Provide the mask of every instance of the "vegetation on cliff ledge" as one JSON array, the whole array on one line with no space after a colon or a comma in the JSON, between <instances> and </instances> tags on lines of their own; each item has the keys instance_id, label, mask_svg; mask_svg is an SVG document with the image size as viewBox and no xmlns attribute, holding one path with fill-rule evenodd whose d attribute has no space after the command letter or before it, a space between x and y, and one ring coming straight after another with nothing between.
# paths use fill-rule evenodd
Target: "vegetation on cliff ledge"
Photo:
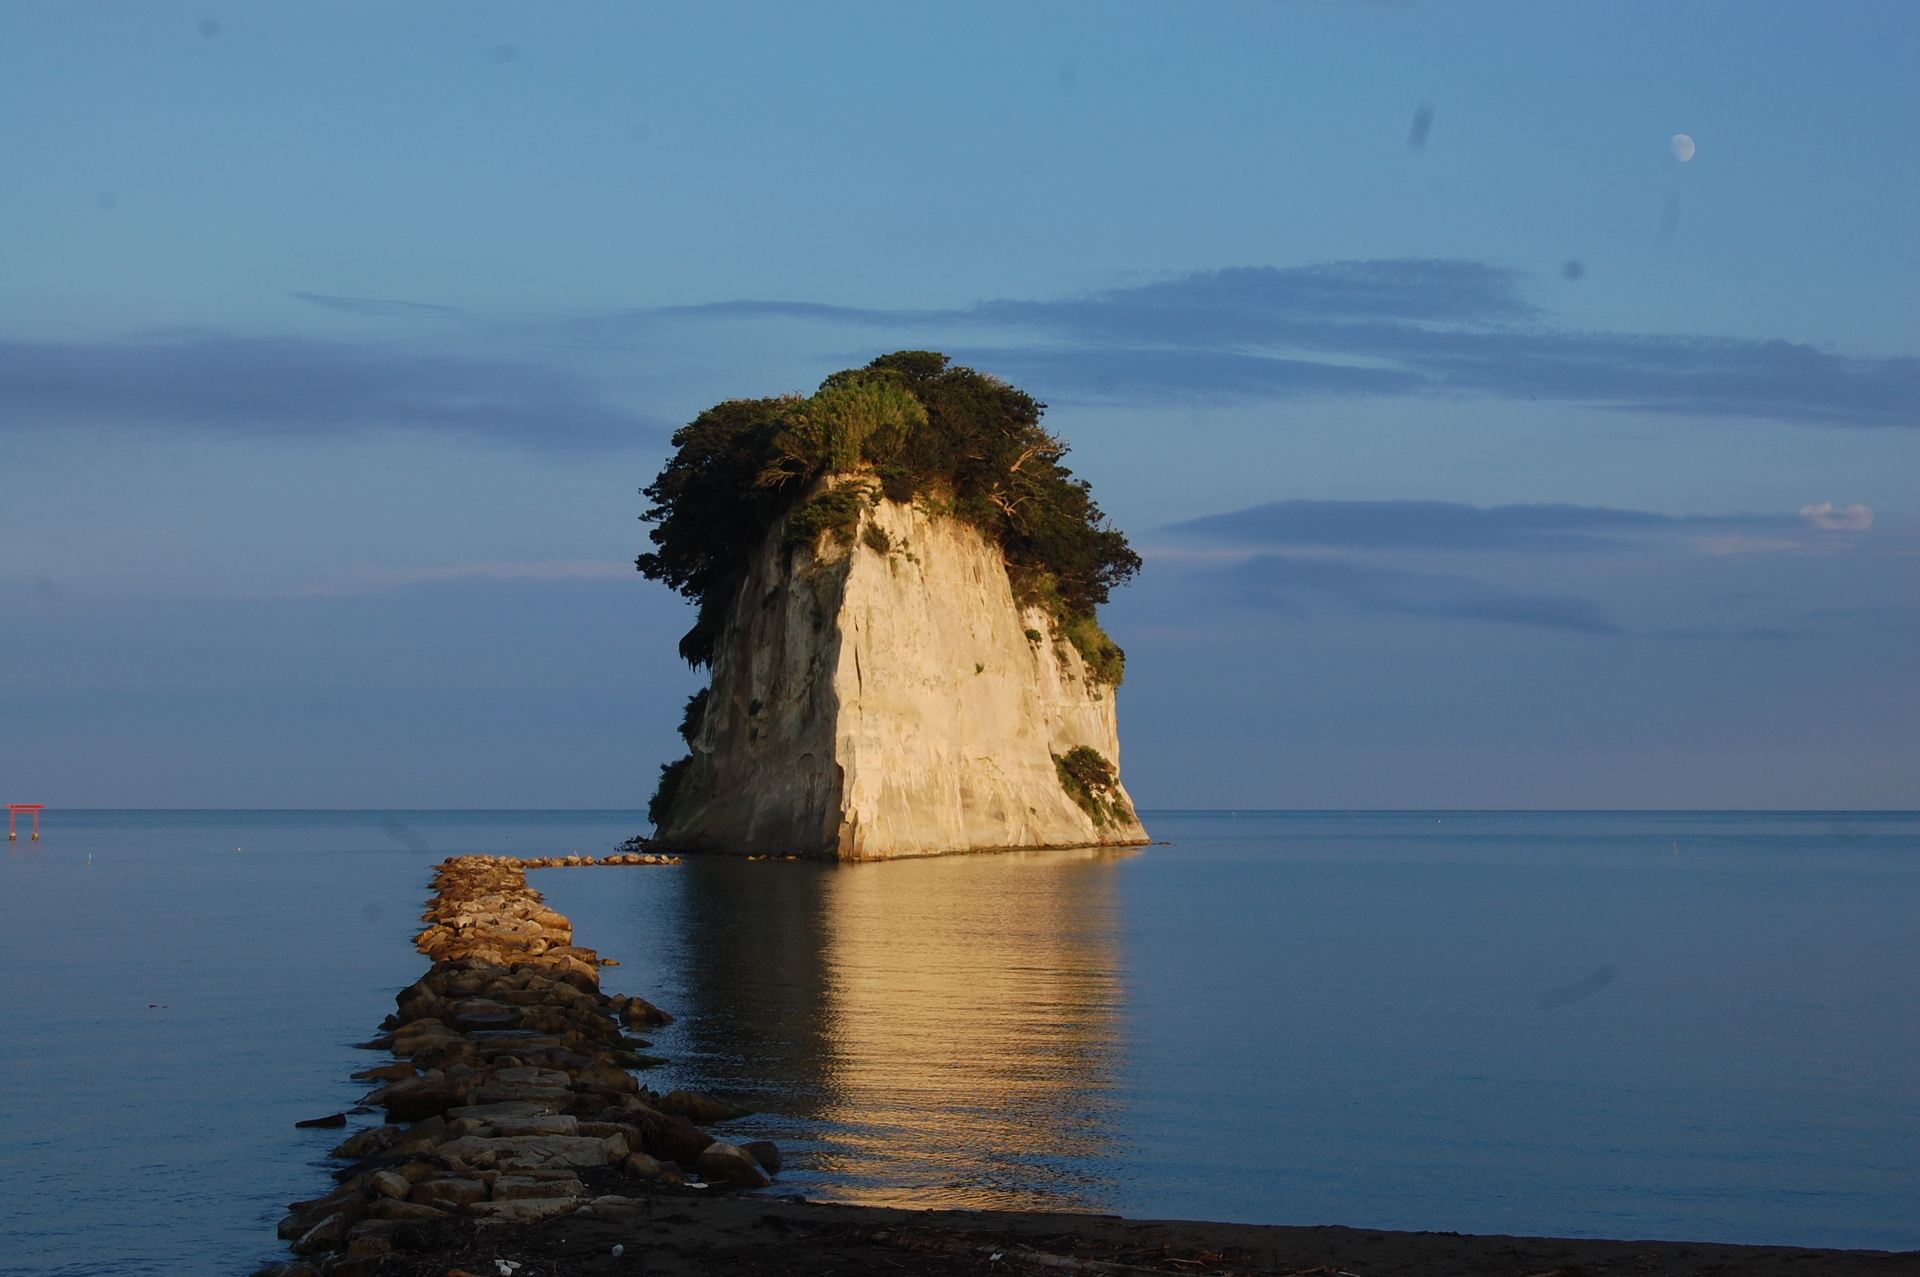
<instances>
[{"instance_id":1,"label":"vegetation on cliff ledge","mask_svg":"<svg viewBox=\"0 0 1920 1277\"><path fill-rule=\"evenodd\" d=\"M786 517L788 545L814 544L825 534L851 545L863 504L886 498L948 512L977 528L1000 547L1018 598L1052 613L1057 633L1081 651L1094 678L1116 685L1123 675L1124 655L1096 624L1095 608L1141 567L1141 560L1093 502L1089 485L1060 463L1068 446L1039 425L1045 406L1018 389L931 352L905 351L880 357L862 369L835 373L814 396L725 401L674 434L676 454L643 493L653 503L644 514L656 549L637 558L636 567L697 603L699 619L680 643L681 656L696 666L710 663L728 605L774 523Z\"/></svg>"},{"instance_id":2,"label":"vegetation on cliff ledge","mask_svg":"<svg viewBox=\"0 0 1920 1277\"><path fill-rule=\"evenodd\" d=\"M1106 757L1088 746L1075 746L1065 755L1052 755L1062 788L1091 818L1097 826L1131 824L1135 818L1133 811L1119 790L1116 770Z\"/></svg>"}]
</instances>

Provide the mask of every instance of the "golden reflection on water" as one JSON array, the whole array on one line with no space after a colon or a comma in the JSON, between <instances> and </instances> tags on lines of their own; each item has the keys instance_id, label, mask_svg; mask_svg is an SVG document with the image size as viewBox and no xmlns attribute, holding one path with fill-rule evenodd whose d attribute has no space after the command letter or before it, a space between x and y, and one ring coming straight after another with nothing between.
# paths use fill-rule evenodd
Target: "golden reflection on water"
<instances>
[{"instance_id":1,"label":"golden reflection on water","mask_svg":"<svg viewBox=\"0 0 1920 1277\"><path fill-rule=\"evenodd\" d=\"M1120 1055L1121 988L1115 862L1130 852L1106 849L962 856L842 866L708 860L689 865L683 922L700 953L693 972L700 1022L689 1026L715 1085L749 1074L761 1106L800 1120L808 1195L863 1202L1098 1209L1109 1195L1114 1144L1111 1101Z\"/></svg>"},{"instance_id":2,"label":"golden reflection on water","mask_svg":"<svg viewBox=\"0 0 1920 1277\"><path fill-rule=\"evenodd\" d=\"M819 1115L845 1132L820 1167L892 1182L888 1199L983 1205L1026 1204L1036 1192L1078 1199L1099 1195L1099 1172L1073 1165L1107 1155L1112 1137L1107 1119L1121 998L1112 852L1057 852L950 858L849 866L833 875L828 893L829 1100Z\"/></svg>"}]
</instances>

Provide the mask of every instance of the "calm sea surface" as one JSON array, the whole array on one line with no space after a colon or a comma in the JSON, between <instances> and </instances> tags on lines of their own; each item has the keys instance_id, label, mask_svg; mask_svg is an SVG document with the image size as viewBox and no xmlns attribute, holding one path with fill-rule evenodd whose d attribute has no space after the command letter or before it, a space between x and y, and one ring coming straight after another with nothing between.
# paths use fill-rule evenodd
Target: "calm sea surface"
<instances>
[{"instance_id":1,"label":"calm sea surface","mask_svg":"<svg viewBox=\"0 0 1920 1277\"><path fill-rule=\"evenodd\" d=\"M672 1061L647 1080L731 1094L763 1111L728 1129L781 1142L789 1157L782 1191L857 1202L1057 1208L1263 1222L1894 1248L1920 1248L1920 813L1157 813L1146 821L1162 845L1126 853L1019 853L849 867L707 859L683 867L534 870L530 879L605 957L609 991L640 993L681 1016L653 1040ZM9 843L0 875L0 1272L26 1274L244 1273L285 1253L271 1233L285 1203L322 1189L321 1158L340 1135L291 1125L352 1104L362 1040L424 966L410 946L431 863L450 853L603 854L645 823L636 812L52 812L41 843Z\"/></svg>"}]
</instances>

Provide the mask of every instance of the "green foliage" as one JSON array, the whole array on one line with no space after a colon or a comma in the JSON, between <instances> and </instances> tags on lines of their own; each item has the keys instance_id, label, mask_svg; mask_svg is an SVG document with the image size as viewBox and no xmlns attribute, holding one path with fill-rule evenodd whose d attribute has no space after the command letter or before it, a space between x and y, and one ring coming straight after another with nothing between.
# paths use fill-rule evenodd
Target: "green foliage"
<instances>
[{"instance_id":1,"label":"green foliage","mask_svg":"<svg viewBox=\"0 0 1920 1277\"><path fill-rule=\"evenodd\" d=\"M1099 752L1083 744L1074 748L1065 755L1052 755L1062 788L1093 820L1097 826L1125 824L1134 821L1134 814L1124 798L1119 795L1116 769Z\"/></svg>"},{"instance_id":2,"label":"green foliage","mask_svg":"<svg viewBox=\"0 0 1920 1277\"><path fill-rule=\"evenodd\" d=\"M1044 405L1005 383L927 351L902 351L828 378L814 397L729 401L710 409L673 436L677 452L644 493L653 502L645 513L656 549L636 560L641 573L666 583L699 605L698 621L681 642L681 655L695 666L710 663L724 612L770 526L786 515L789 547L829 534L849 545L860 518L859 502L876 500L871 483L837 483L804 497L824 475L869 474L889 500L920 501L965 520L999 545L1022 602L1044 605L1059 622L1092 618L1111 590L1136 574L1142 562L1091 499L1090 486L1061 464L1068 447L1039 426ZM1113 652L1088 665L1118 674L1118 650L1100 634L1093 653Z\"/></svg>"},{"instance_id":3,"label":"green foliage","mask_svg":"<svg viewBox=\"0 0 1920 1277\"><path fill-rule=\"evenodd\" d=\"M862 532L862 540L871 549L883 556L891 553L893 546L889 534L876 523L869 523Z\"/></svg>"},{"instance_id":4,"label":"green foliage","mask_svg":"<svg viewBox=\"0 0 1920 1277\"><path fill-rule=\"evenodd\" d=\"M1093 679L1111 686L1119 686L1124 680L1125 652L1109 638L1093 615L1071 615L1060 622L1060 627L1066 637L1080 653Z\"/></svg>"},{"instance_id":5,"label":"green foliage","mask_svg":"<svg viewBox=\"0 0 1920 1277\"><path fill-rule=\"evenodd\" d=\"M788 409L785 428L772 441L777 456L763 469L757 481L763 486L780 487L827 472L849 472L866 462L880 463L894 460L914 430L927 424L927 412L916 397L895 378L843 371L830 378L815 396Z\"/></svg>"},{"instance_id":6,"label":"green foliage","mask_svg":"<svg viewBox=\"0 0 1920 1277\"><path fill-rule=\"evenodd\" d=\"M784 544L788 550L817 543L822 534L831 535L840 545L851 545L863 509L871 505L869 485L850 483L823 490L804 501L789 517L784 535Z\"/></svg>"},{"instance_id":7,"label":"green foliage","mask_svg":"<svg viewBox=\"0 0 1920 1277\"><path fill-rule=\"evenodd\" d=\"M912 477L916 494L935 499L998 543L1024 596L1044 579L1060 603L1058 615L1091 615L1115 587L1137 573L1142 561L1092 500L1090 486L1061 464L1068 446L1039 426L1044 406L1012 386L968 368L950 366L946 355L911 350L877 358L865 370L899 376L927 409L928 425L906 437L895 462Z\"/></svg>"},{"instance_id":8,"label":"green foliage","mask_svg":"<svg viewBox=\"0 0 1920 1277\"><path fill-rule=\"evenodd\" d=\"M693 762L693 757L689 755L661 766L661 776L655 792L648 803L648 818L657 831L662 828L670 813L680 787Z\"/></svg>"},{"instance_id":9,"label":"green foliage","mask_svg":"<svg viewBox=\"0 0 1920 1277\"><path fill-rule=\"evenodd\" d=\"M702 688L690 697L683 712L683 718L678 730L683 739L691 746L702 725L711 692L711 688Z\"/></svg>"},{"instance_id":10,"label":"green foliage","mask_svg":"<svg viewBox=\"0 0 1920 1277\"><path fill-rule=\"evenodd\" d=\"M680 655L692 665L708 664L727 604L772 522L792 503L789 495L757 483L774 452L773 441L783 428L783 415L800 401L794 398L728 401L710 408L673 436L677 452L644 493L653 503L643 517L657 524L650 535L657 549L638 557L636 567L649 578L662 581L699 605L698 620L680 643Z\"/></svg>"}]
</instances>

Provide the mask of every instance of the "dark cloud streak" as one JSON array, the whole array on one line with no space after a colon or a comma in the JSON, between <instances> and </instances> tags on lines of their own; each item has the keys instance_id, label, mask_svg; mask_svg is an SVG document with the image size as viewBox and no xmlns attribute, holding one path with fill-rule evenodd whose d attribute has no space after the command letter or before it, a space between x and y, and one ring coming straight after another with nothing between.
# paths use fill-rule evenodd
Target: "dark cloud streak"
<instances>
[{"instance_id":1,"label":"dark cloud streak","mask_svg":"<svg viewBox=\"0 0 1920 1277\"><path fill-rule=\"evenodd\" d=\"M1910 427L1920 423L1920 359L1855 358L1781 340L1590 332L1557 327L1520 293L1526 274L1474 262L1411 259L1339 263L1293 268L1231 268L1054 301L997 300L945 311L837 308L818 304L745 301L626 314L598 322L616 326L779 317L874 328L934 341L979 367L1012 375L1047 397L1099 401L1226 404L1336 395L1415 395L1546 399L1630 411L1867 427ZM968 345L964 334L985 329L1004 335L991 345Z\"/></svg>"},{"instance_id":2,"label":"dark cloud streak","mask_svg":"<svg viewBox=\"0 0 1920 1277\"><path fill-rule=\"evenodd\" d=\"M100 344L0 343L0 425L170 425L263 435L323 433L394 426L458 431L540 445L604 446L663 433L660 425L603 399L595 374L567 368L642 344L656 366L671 371L688 339L733 349L739 333L710 334L710 326L774 321L865 332L868 352L900 345L933 345L1055 402L1215 405L1361 396L1530 398L1631 411L1871 427L1910 427L1920 421L1920 359L1850 357L1784 341L1585 332L1558 327L1523 295L1526 274L1477 262L1409 259L1210 271L1053 301L995 300L956 310L875 310L801 302L736 302L624 312L557 323L470 325L468 350L512 349L514 358L408 350L387 342L234 337L214 334ZM312 305L360 317L462 319L461 311L427 303L300 293ZM839 356L808 356L802 366L820 367Z\"/></svg>"},{"instance_id":3,"label":"dark cloud streak","mask_svg":"<svg viewBox=\"0 0 1920 1277\"><path fill-rule=\"evenodd\" d=\"M295 339L241 339L215 336L102 346L0 341L0 422L13 428L183 426L258 436L306 436L381 427L427 428L558 446L599 446L661 433L655 425L605 402L583 380L551 368L478 358L393 352L370 346Z\"/></svg>"}]
</instances>

